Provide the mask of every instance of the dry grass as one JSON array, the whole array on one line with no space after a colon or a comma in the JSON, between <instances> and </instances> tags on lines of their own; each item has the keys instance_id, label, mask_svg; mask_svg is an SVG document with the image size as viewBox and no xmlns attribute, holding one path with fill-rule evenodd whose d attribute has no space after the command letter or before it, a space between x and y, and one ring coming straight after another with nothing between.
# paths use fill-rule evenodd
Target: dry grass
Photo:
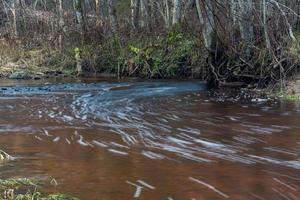
<instances>
[{"instance_id":1,"label":"dry grass","mask_svg":"<svg viewBox=\"0 0 300 200\"><path fill-rule=\"evenodd\" d=\"M59 61L53 62L53 58L60 54L59 50L52 49L48 47L42 46L44 47L38 47L30 49L26 49L20 45L12 44L14 45L8 44L10 43L1 39L0 44L0 77L8 77L14 73L22 73L29 77L42 76L51 72L63 71L62 65Z\"/></svg>"}]
</instances>

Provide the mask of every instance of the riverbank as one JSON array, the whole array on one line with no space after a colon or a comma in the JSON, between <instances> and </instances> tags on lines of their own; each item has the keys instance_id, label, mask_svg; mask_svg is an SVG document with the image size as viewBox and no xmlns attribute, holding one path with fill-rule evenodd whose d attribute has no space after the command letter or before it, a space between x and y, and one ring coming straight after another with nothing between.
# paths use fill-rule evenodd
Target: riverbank
<instances>
[{"instance_id":1,"label":"riverbank","mask_svg":"<svg viewBox=\"0 0 300 200\"><path fill-rule=\"evenodd\" d=\"M92 75L124 77L137 77L150 79L183 78L199 78L204 79L206 62L208 56L208 52L205 48L202 41L190 34L175 29L171 31L160 35L143 37L138 35L128 38L120 37L116 35L100 42L84 42L66 46L61 49L42 43L37 43L31 44L31 41L26 41L20 40L19 43L12 48L9 42L3 40L0 44L0 53L1 57L0 70L0 76L3 77L17 79L31 79L46 78L56 76L88 76Z\"/></svg>"},{"instance_id":2,"label":"riverbank","mask_svg":"<svg viewBox=\"0 0 300 200\"><path fill-rule=\"evenodd\" d=\"M116 35L96 42L83 41L72 44L66 44L61 48L37 41L25 40L17 40L12 46L9 41L1 40L0 45L0 77L12 79L36 79L74 77L100 77L111 78L134 77L145 79L198 79L207 81L209 87L216 88L221 88L221 93L229 89L234 91L241 88L252 96L300 97L300 87L298 82L290 81L290 77L296 74L300 57L297 44L291 44L287 46L281 56L284 56L282 63L275 62L277 57L263 48L253 50L253 56L249 61L245 61L244 48L238 52L220 47L213 52L205 48L204 41L190 31L186 31L181 27L175 27L169 31L155 35L138 34L128 37Z\"/></svg>"},{"instance_id":3,"label":"riverbank","mask_svg":"<svg viewBox=\"0 0 300 200\"><path fill-rule=\"evenodd\" d=\"M10 45L8 41L2 40L0 43L0 78L19 79L39 79L43 78L56 77L61 75L66 74L67 70L63 70L58 66L50 64L52 63L47 64L50 58L56 54L56 50L44 47L38 47L27 49L21 45Z\"/></svg>"}]
</instances>

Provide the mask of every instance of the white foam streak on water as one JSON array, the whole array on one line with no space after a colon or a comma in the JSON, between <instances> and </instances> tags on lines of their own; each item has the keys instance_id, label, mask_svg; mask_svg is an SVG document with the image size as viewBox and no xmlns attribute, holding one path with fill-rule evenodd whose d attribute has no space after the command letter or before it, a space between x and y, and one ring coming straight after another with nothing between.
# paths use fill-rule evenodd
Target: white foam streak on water
<instances>
[{"instance_id":1,"label":"white foam streak on water","mask_svg":"<svg viewBox=\"0 0 300 200\"><path fill-rule=\"evenodd\" d=\"M300 169L300 161L298 160L292 160L288 161L274 158L268 157L264 157L252 155L249 155L249 157L260 160L268 162L274 164L290 167L296 169Z\"/></svg>"},{"instance_id":2,"label":"white foam streak on water","mask_svg":"<svg viewBox=\"0 0 300 200\"><path fill-rule=\"evenodd\" d=\"M194 182L198 183L204 186L217 193L223 197L225 198L229 198L230 197L226 194L217 189L213 186L198 179L191 177L189 177L189 181L190 180Z\"/></svg>"},{"instance_id":3,"label":"white foam streak on water","mask_svg":"<svg viewBox=\"0 0 300 200\"><path fill-rule=\"evenodd\" d=\"M286 187L291 190L296 191L298 190L294 187L286 183L281 180L280 180L277 178L273 178L274 181Z\"/></svg>"},{"instance_id":4,"label":"white foam streak on water","mask_svg":"<svg viewBox=\"0 0 300 200\"><path fill-rule=\"evenodd\" d=\"M162 160L166 158L166 156L159 154L149 151L142 151L142 155L143 155L151 159L158 160Z\"/></svg>"},{"instance_id":5,"label":"white foam streak on water","mask_svg":"<svg viewBox=\"0 0 300 200\"><path fill-rule=\"evenodd\" d=\"M286 149L274 147L265 147L264 149L275 152L286 154L294 156L299 156L299 153L297 152Z\"/></svg>"},{"instance_id":6,"label":"white foam streak on water","mask_svg":"<svg viewBox=\"0 0 300 200\"><path fill-rule=\"evenodd\" d=\"M75 143L82 146L108 148L111 153L129 155L133 150L148 158L160 160L167 159L170 153L178 159L186 159L198 162L216 162L222 160L247 164L264 163L270 163L300 170L300 165L298 160L299 152L290 149L274 147L268 144L267 136L281 135L291 128L281 124L273 124L255 123L245 120L245 116L256 118L264 118L263 114L257 114L252 112L249 106L242 107L248 112L242 113L233 113L228 114L218 113L218 110L211 111L205 110L194 111L201 103L202 109L213 105L213 103L208 104L196 97L198 92L203 87L199 83L167 83L117 83L53 85L37 88L24 87L24 92L19 92L9 89L3 92L3 97L6 102L18 100L22 94L26 93L28 97L24 99L20 105L6 105L6 109L13 108L28 112L33 121L41 118L61 124L61 127L48 127L47 129L64 127L68 126L78 130L87 129L99 130L99 138L103 132L119 136L122 142L118 141L101 141L97 139L88 141L82 133L75 135ZM43 136L35 139L47 140L47 136L54 142L59 142L60 136L52 136L48 131L29 126L20 126L1 123L0 133L12 132L37 133L41 132ZM286 155L292 159L277 159L267 154L274 152ZM254 145L259 145L264 155L256 155L252 153ZM36 101L43 99L39 104L27 107L34 95ZM264 112L271 112L271 107L264 107ZM67 144L71 144L71 140L61 137ZM167 103L169 107L164 107ZM130 149L130 152L124 151Z\"/></svg>"},{"instance_id":7,"label":"white foam streak on water","mask_svg":"<svg viewBox=\"0 0 300 200\"><path fill-rule=\"evenodd\" d=\"M109 147L108 146L108 145L102 142L101 142L94 140L93 139L92 144L93 144L100 147L105 148Z\"/></svg>"},{"instance_id":8,"label":"white foam streak on water","mask_svg":"<svg viewBox=\"0 0 300 200\"><path fill-rule=\"evenodd\" d=\"M128 153L123 151L121 151L114 149L108 149L108 151L112 152L112 153L120 155L125 155L123 156L128 155Z\"/></svg>"}]
</instances>

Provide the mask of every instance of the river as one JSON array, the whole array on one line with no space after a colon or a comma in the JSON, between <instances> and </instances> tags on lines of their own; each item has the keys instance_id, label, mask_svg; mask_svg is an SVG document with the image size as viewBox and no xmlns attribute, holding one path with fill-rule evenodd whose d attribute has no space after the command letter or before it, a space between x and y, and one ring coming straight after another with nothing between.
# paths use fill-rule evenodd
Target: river
<instances>
[{"instance_id":1,"label":"river","mask_svg":"<svg viewBox=\"0 0 300 200\"><path fill-rule=\"evenodd\" d=\"M220 102L209 98L204 83L195 81L132 81L118 82L107 80L87 80L35 81L0 81L0 149L4 150L17 159L0 165L0 178L25 177L49 181L56 179L57 185L44 187L42 191L66 193L84 199L107 200L129 200L134 199L157 200L210 200L214 199L253 200L300 199L300 107L294 102L259 101L247 102Z\"/></svg>"}]
</instances>

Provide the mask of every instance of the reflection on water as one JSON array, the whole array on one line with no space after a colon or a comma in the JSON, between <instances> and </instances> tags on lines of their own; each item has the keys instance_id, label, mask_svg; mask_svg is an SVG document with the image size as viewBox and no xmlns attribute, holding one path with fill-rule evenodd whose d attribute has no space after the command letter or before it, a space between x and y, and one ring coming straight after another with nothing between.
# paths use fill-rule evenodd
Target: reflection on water
<instances>
[{"instance_id":1,"label":"reflection on water","mask_svg":"<svg viewBox=\"0 0 300 200\"><path fill-rule=\"evenodd\" d=\"M300 138L299 109L298 105L271 102L233 103L215 103L207 97L204 85L198 82L128 82L122 83L101 81L97 83L88 82L44 84L35 85L27 82L12 87L13 83L5 83L0 89L0 147L17 158L16 160L1 166L1 177L34 177L40 179L56 179L59 184L57 188L47 188L45 190L68 193L84 199L128 200L133 198L146 199L195 199L199 200L214 199L288 199L295 200L300 198Z\"/></svg>"}]
</instances>

